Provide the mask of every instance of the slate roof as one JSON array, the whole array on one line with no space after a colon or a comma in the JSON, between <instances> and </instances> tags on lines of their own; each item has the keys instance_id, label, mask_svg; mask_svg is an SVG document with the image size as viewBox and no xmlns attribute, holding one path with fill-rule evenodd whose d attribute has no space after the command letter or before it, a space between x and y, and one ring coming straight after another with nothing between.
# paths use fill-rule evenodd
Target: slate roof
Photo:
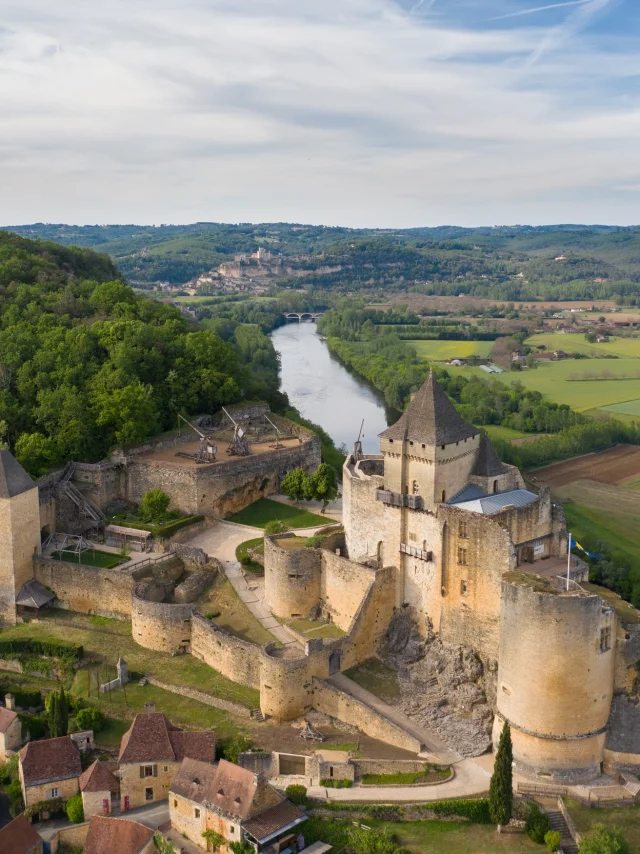
<instances>
[{"instance_id":1,"label":"slate roof","mask_svg":"<svg viewBox=\"0 0 640 854\"><path fill-rule=\"evenodd\" d=\"M82 774L80 752L69 736L30 742L19 751L19 760L22 767L24 781L26 786L47 782L78 777Z\"/></svg>"},{"instance_id":2,"label":"slate roof","mask_svg":"<svg viewBox=\"0 0 640 854\"><path fill-rule=\"evenodd\" d=\"M24 584L21 588L16 599L16 604L24 607L39 608L55 599L55 595L44 587L41 583L33 579Z\"/></svg>"},{"instance_id":3,"label":"slate roof","mask_svg":"<svg viewBox=\"0 0 640 854\"><path fill-rule=\"evenodd\" d=\"M451 501L452 505L468 511L488 515L499 512L509 505L520 507L526 506L536 500L537 495L525 489L519 489L511 491L493 494L466 501Z\"/></svg>"},{"instance_id":4,"label":"slate roof","mask_svg":"<svg viewBox=\"0 0 640 854\"><path fill-rule=\"evenodd\" d=\"M215 735L212 731L202 732L184 732L170 723L164 714L156 712L139 713L130 728L124 735L121 742L119 757L120 763L129 763L167 761L181 761L186 757L213 763L215 756Z\"/></svg>"},{"instance_id":5,"label":"slate roof","mask_svg":"<svg viewBox=\"0 0 640 854\"><path fill-rule=\"evenodd\" d=\"M81 792L117 792L120 788L119 782L116 778L101 761L97 760L81 774L79 785Z\"/></svg>"},{"instance_id":6,"label":"slate roof","mask_svg":"<svg viewBox=\"0 0 640 854\"><path fill-rule=\"evenodd\" d=\"M243 829L259 842L264 843L279 832L288 827L294 827L307 819L306 814L286 799L273 807L262 812L243 823Z\"/></svg>"},{"instance_id":7,"label":"slate roof","mask_svg":"<svg viewBox=\"0 0 640 854\"><path fill-rule=\"evenodd\" d=\"M24 469L8 450L0 450L0 498L11 498L34 488L36 484Z\"/></svg>"},{"instance_id":8,"label":"slate roof","mask_svg":"<svg viewBox=\"0 0 640 854\"><path fill-rule=\"evenodd\" d=\"M0 707L0 733L6 733L9 727L18 716L16 712L7 709L3 707Z\"/></svg>"},{"instance_id":9,"label":"slate roof","mask_svg":"<svg viewBox=\"0 0 640 854\"><path fill-rule=\"evenodd\" d=\"M0 851L4 854L29 854L38 844L43 842L42 838L33 827L31 823L24 815L20 815L0 830Z\"/></svg>"},{"instance_id":10,"label":"slate roof","mask_svg":"<svg viewBox=\"0 0 640 854\"><path fill-rule=\"evenodd\" d=\"M217 774L217 769L214 765L189 758L185 758L182 762L181 766L171 785L170 792L199 804L203 805Z\"/></svg>"},{"instance_id":11,"label":"slate roof","mask_svg":"<svg viewBox=\"0 0 640 854\"><path fill-rule=\"evenodd\" d=\"M125 854L139 854L154 836L154 830L132 820L93 815L90 821L89 830L83 848L83 854Z\"/></svg>"},{"instance_id":12,"label":"slate roof","mask_svg":"<svg viewBox=\"0 0 640 854\"><path fill-rule=\"evenodd\" d=\"M407 439L432 446L449 444L476 436L480 432L477 428L467 422L460 416L431 371L429 377L415 396L399 420L386 430L379 434L380 438L395 440Z\"/></svg>"},{"instance_id":13,"label":"slate roof","mask_svg":"<svg viewBox=\"0 0 640 854\"><path fill-rule=\"evenodd\" d=\"M491 477L498 476L509 471L499 458L493 446L488 438L485 434L481 434L479 451L475 463L472 475L482 477Z\"/></svg>"}]
</instances>

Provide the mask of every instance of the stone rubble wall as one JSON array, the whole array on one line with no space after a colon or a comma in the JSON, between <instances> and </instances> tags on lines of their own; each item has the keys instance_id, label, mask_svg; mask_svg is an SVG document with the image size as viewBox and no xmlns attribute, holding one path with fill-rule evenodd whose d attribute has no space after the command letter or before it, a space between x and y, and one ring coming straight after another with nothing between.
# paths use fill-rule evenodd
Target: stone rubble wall
<instances>
[{"instance_id":1,"label":"stone rubble wall","mask_svg":"<svg viewBox=\"0 0 640 854\"><path fill-rule=\"evenodd\" d=\"M34 577L47 588L54 591L57 598L56 607L77 612L123 619L128 619L131 615L131 594L135 576L134 571L121 568L107 569L94 567L38 556L33 556L33 569Z\"/></svg>"},{"instance_id":2,"label":"stone rubble wall","mask_svg":"<svg viewBox=\"0 0 640 854\"><path fill-rule=\"evenodd\" d=\"M260 689L260 647L256 645L228 634L213 622L195 613L191 620L192 625L191 638L191 654L236 683L256 689Z\"/></svg>"},{"instance_id":3,"label":"stone rubble wall","mask_svg":"<svg viewBox=\"0 0 640 854\"><path fill-rule=\"evenodd\" d=\"M195 610L192 604L177 604L154 601L144 598L147 594L147 583L142 582L133 589L131 618L133 640L145 648L163 652L175 653L188 651L191 638L191 618ZM151 582L157 586L159 582Z\"/></svg>"}]
</instances>

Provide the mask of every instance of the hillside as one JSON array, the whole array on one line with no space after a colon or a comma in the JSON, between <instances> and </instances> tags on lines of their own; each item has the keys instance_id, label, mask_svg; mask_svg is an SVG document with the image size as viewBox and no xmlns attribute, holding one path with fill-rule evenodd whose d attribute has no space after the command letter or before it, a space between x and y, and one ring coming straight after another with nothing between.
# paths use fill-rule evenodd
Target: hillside
<instances>
[{"instance_id":1,"label":"hillside","mask_svg":"<svg viewBox=\"0 0 640 854\"><path fill-rule=\"evenodd\" d=\"M101 459L113 446L137 443L151 435L175 427L178 413L213 412L225 403L259 396L285 405L278 392L277 361L269 340L257 327L229 323L226 342L213 332L189 324L177 309L140 296L122 281L111 259L88 249L69 249L49 242L33 241L0 230L0 441L7 442L23 465L35 476L68 459L91 461Z\"/></svg>"},{"instance_id":2,"label":"hillside","mask_svg":"<svg viewBox=\"0 0 640 854\"><path fill-rule=\"evenodd\" d=\"M425 293L452 295L460 293L503 299L588 299L620 297L633 302L640 279L640 228L620 228L596 225L520 226L468 229L451 226L397 230L352 229L281 223L267 224L240 224L198 223L190 225L139 226L133 225L81 226L37 224L10 227L11 231L26 237L54 240L62 244L101 249L112 257L125 277L133 283L167 282L182 284L241 254L253 253L260 246L293 259L294 274L278 284L298 287L300 271L305 273L305 284L340 290L383 288L403 288ZM326 267L340 268L326 273Z\"/></svg>"}]
</instances>

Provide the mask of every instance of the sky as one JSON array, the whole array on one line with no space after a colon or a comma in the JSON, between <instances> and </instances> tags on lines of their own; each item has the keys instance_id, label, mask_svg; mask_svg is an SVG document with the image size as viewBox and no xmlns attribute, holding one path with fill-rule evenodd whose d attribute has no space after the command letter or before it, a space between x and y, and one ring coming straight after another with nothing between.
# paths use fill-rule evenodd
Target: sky
<instances>
[{"instance_id":1,"label":"sky","mask_svg":"<svg viewBox=\"0 0 640 854\"><path fill-rule=\"evenodd\" d=\"M299 222L360 227L574 223L640 223L640 2L634 0L242 0L3 0L0 21L0 223L61 222L76 223Z\"/></svg>"}]
</instances>

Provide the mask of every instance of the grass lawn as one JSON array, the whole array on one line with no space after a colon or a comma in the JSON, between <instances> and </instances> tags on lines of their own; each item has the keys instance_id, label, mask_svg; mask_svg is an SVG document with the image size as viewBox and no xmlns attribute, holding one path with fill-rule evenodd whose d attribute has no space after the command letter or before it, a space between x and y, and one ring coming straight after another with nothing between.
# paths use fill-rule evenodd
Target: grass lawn
<instances>
[{"instance_id":1,"label":"grass lawn","mask_svg":"<svg viewBox=\"0 0 640 854\"><path fill-rule=\"evenodd\" d=\"M303 633L309 637L337 638L345 636L344 631L334 624L327 623L322 621L316 621L305 619L291 619L284 622L299 632Z\"/></svg>"},{"instance_id":2,"label":"grass lawn","mask_svg":"<svg viewBox=\"0 0 640 854\"><path fill-rule=\"evenodd\" d=\"M450 777L450 769L431 768L427 763L424 769L418 772L414 772L390 774L366 774L362 775L362 783L366 785L410 785L422 782L435 782Z\"/></svg>"},{"instance_id":3,"label":"grass lawn","mask_svg":"<svg viewBox=\"0 0 640 854\"><path fill-rule=\"evenodd\" d=\"M489 356L494 343L493 341L462 341L440 340L407 340L405 343L414 348L421 359L446 361L457 358L466 358L476 355L485 358Z\"/></svg>"},{"instance_id":4,"label":"grass lawn","mask_svg":"<svg viewBox=\"0 0 640 854\"><path fill-rule=\"evenodd\" d=\"M249 554L249 550L264 555L264 538L260 537L245 541L237 546L236 551L236 559L241 562L244 568L259 575L264 575L264 567L260 564L250 558Z\"/></svg>"},{"instance_id":5,"label":"grass lawn","mask_svg":"<svg viewBox=\"0 0 640 854\"><path fill-rule=\"evenodd\" d=\"M591 344L586 341L584 334L540 333L529 338L524 342L531 347L546 346L548 351L563 350L568 353L575 352L583 353L595 358L605 355L616 355L626 358L640 358L640 338L612 337L607 343Z\"/></svg>"},{"instance_id":6,"label":"grass lawn","mask_svg":"<svg viewBox=\"0 0 640 854\"><path fill-rule=\"evenodd\" d=\"M640 852L640 806L609 809L588 809L571 800L566 800L567 809L574 821L579 832L586 834L592 825L598 823L603 824L608 827L617 826L622 830L631 852Z\"/></svg>"},{"instance_id":7,"label":"grass lawn","mask_svg":"<svg viewBox=\"0 0 640 854\"><path fill-rule=\"evenodd\" d=\"M497 439L507 441L511 441L515 439L525 438L534 434L527 433L498 425L481 425L481 429L486 432L490 440L493 441Z\"/></svg>"},{"instance_id":8,"label":"grass lawn","mask_svg":"<svg viewBox=\"0 0 640 854\"><path fill-rule=\"evenodd\" d=\"M302 509L265 498L261 498L238 513L230 517L229 521L254 527L263 528L271 521L280 520L291 528L308 528L331 524L332 520L328 517L314 514Z\"/></svg>"},{"instance_id":9,"label":"grass lawn","mask_svg":"<svg viewBox=\"0 0 640 854\"><path fill-rule=\"evenodd\" d=\"M79 555L71 551L52 552L51 558L102 568L114 568L130 559L121 555L97 550L85 550Z\"/></svg>"},{"instance_id":10,"label":"grass lawn","mask_svg":"<svg viewBox=\"0 0 640 854\"><path fill-rule=\"evenodd\" d=\"M345 671L345 675L362 687L381 699L391 699L400 695L400 689L395 671L377 659L369 659L358 666Z\"/></svg>"},{"instance_id":11,"label":"grass lawn","mask_svg":"<svg viewBox=\"0 0 640 854\"><path fill-rule=\"evenodd\" d=\"M191 687L254 709L258 704L258 691L236 684L191 655L177 656L145 649L134 642L131 633L131 623L124 621L110 620L109 628L112 633L97 630L90 617L72 612L53 611L51 616L41 617L38 623L33 622L3 629L0 634L3 639L18 638L57 639L82 644L86 655L106 668L111 667L115 676L115 664L119 656L125 658L131 671L145 673L172 685ZM87 627L82 629L69 625L70 621Z\"/></svg>"},{"instance_id":12,"label":"grass lawn","mask_svg":"<svg viewBox=\"0 0 640 854\"><path fill-rule=\"evenodd\" d=\"M208 590L208 595L199 604L199 609L202 614L219 611L221 616L215 618L215 623L234 636L259 645L275 641L275 637L266 629L262 626L238 596L232 585L224 575L217 574L213 584Z\"/></svg>"},{"instance_id":13,"label":"grass lawn","mask_svg":"<svg viewBox=\"0 0 640 854\"><path fill-rule=\"evenodd\" d=\"M622 358L615 360L569 360L541 363L534 369L490 375L490 380L510 384L518 381L528 389L538 391L550 400L567 405L578 411L584 412L640 399L640 361L636 358ZM475 367L457 367L447 366L446 371L452 375L477 376L487 381L489 375ZM605 370L613 376L610 380L597 379L575 382L574 377L582 377L587 371L599 377ZM615 377L632 377L624 379L615 379Z\"/></svg>"}]
</instances>

